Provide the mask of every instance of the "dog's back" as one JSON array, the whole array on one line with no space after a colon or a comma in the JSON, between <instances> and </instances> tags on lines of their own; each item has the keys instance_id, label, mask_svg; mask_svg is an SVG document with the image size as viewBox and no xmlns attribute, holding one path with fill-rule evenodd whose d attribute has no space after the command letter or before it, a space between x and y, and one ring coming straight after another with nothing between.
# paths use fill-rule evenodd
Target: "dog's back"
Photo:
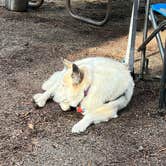
<instances>
[{"instance_id":1,"label":"dog's back","mask_svg":"<svg viewBox=\"0 0 166 166\"><path fill-rule=\"evenodd\" d=\"M89 74L90 72L93 81L91 87L95 89L93 92L96 93L96 90L97 90L97 96L102 96L102 100L113 100L115 99L124 93L125 89L126 90L130 85L133 90L134 85L133 80L131 76L129 71L126 66L119 62L111 59L112 58L98 57L90 57L92 58L87 58L77 61L73 62L76 64L81 68L86 66L90 71Z\"/></svg>"}]
</instances>

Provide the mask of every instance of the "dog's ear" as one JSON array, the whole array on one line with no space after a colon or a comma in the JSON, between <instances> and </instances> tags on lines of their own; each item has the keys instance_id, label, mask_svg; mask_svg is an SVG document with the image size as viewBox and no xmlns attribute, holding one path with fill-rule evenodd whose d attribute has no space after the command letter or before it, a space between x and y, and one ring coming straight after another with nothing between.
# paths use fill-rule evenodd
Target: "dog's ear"
<instances>
[{"instance_id":1,"label":"dog's ear","mask_svg":"<svg viewBox=\"0 0 166 166\"><path fill-rule=\"evenodd\" d=\"M66 68L72 68L73 63L70 61L66 59L63 59L63 63Z\"/></svg>"},{"instance_id":2,"label":"dog's ear","mask_svg":"<svg viewBox=\"0 0 166 166\"><path fill-rule=\"evenodd\" d=\"M73 63L72 66L72 75L71 76L73 80L73 84L76 85L80 83L81 83L82 79L83 81L83 75L84 77L83 73L76 64Z\"/></svg>"}]
</instances>

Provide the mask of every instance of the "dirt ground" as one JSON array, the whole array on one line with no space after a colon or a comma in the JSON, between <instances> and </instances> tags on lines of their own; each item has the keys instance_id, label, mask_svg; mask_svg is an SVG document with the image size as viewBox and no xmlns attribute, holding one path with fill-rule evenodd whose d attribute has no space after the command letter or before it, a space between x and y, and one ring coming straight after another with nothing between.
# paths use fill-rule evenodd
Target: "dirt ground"
<instances>
[{"instance_id":1,"label":"dirt ground","mask_svg":"<svg viewBox=\"0 0 166 166\"><path fill-rule=\"evenodd\" d=\"M62 112L57 104L50 101L43 109L35 109L32 103L32 96L36 93L41 92L40 88L43 81L49 77L56 70L62 70L61 56L73 60L90 56L110 56L118 59L122 58L126 51L131 5L128 0L116 0L111 3L110 21L104 26L100 27L91 26L73 19L68 14L62 1L50 2L45 2L40 9L23 13L10 12L1 7L0 10L0 166L104 166L162 166L166 165L166 116L160 116L156 113L158 109L159 83L138 81L136 85L133 98L129 106L119 113L119 118L111 120L108 122L90 126L85 133L77 135L71 133L72 126L81 119L81 116L73 110L69 112ZM104 4L100 2L87 2L74 2L77 12L82 13L87 16L95 17L101 19L104 13ZM148 53L150 60L149 71L159 75L162 67L155 41L148 46ZM138 23L138 29L136 46L138 46L142 39L142 24L143 12L140 12ZM135 64L137 73L139 71L140 55L136 52ZM162 36L164 39L165 31Z\"/></svg>"}]
</instances>

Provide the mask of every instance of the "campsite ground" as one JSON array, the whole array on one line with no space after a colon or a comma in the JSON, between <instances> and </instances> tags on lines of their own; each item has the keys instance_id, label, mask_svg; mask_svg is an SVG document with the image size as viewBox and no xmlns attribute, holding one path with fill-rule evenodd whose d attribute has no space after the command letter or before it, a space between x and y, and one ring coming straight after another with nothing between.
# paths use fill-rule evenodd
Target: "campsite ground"
<instances>
[{"instance_id":1,"label":"campsite ground","mask_svg":"<svg viewBox=\"0 0 166 166\"><path fill-rule=\"evenodd\" d=\"M162 166L166 165L166 116L160 116L156 113L158 109L159 83L153 82L146 82L140 81L136 83L133 99L128 107L121 111L119 118L111 120L108 122L90 126L87 131L79 135L70 133L72 126L81 119L81 115L73 111L67 112L62 112L57 104L50 101L43 109L35 109L32 103L32 96L36 93L41 92L40 88L43 81L49 77L56 70L62 70L61 56L73 60L90 56L109 56L114 58L121 59L125 53L127 45L127 39L131 7L131 3L127 0L116 0L111 3L110 21L103 27L97 27L91 26L73 19L66 13L64 2L60 1L50 2L45 2L41 8L34 11L30 10L24 13L11 12L0 7L0 165L3 166L65 166L132 166L136 165L141 166ZM77 11L95 18L101 18L104 13L104 4L98 1L82 3L78 1L74 3ZM158 75L161 71L161 63L155 41L152 41L148 47L148 53L150 60L150 71ZM138 23L138 29L136 46L137 48L142 39L142 23L143 13L140 12ZM139 72L140 56L136 51L135 64L136 72ZM165 37L164 31L162 36Z\"/></svg>"}]
</instances>

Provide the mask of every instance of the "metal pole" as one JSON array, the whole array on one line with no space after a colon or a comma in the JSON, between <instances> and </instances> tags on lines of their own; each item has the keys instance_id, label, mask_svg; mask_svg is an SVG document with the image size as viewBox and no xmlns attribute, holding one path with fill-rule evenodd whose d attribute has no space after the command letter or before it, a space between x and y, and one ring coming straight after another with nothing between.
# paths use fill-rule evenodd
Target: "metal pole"
<instances>
[{"instance_id":1,"label":"metal pole","mask_svg":"<svg viewBox=\"0 0 166 166\"><path fill-rule=\"evenodd\" d=\"M159 105L160 109L162 109L166 107L166 40L165 42L164 56L163 59L163 68L161 80L161 86L160 90Z\"/></svg>"},{"instance_id":2,"label":"metal pole","mask_svg":"<svg viewBox=\"0 0 166 166\"><path fill-rule=\"evenodd\" d=\"M161 31L165 30L166 28L166 20L165 20L163 21L162 21L156 29L149 35L139 47L137 50L138 51L143 51L146 47L147 44L155 37L156 37L157 34ZM164 52L163 50L162 52Z\"/></svg>"},{"instance_id":3,"label":"metal pole","mask_svg":"<svg viewBox=\"0 0 166 166\"><path fill-rule=\"evenodd\" d=\"M124 62L128 67L132 74L133 72L134 74L134 56L135 46L136 32L137 24L137 20L139 5L140 0L134 0L133 2L132 13L131 17L129 30L128 43L126 53L124 60Z\"/></svg>"},{"instance_id":4,"label":"metal pole","mask_svg":"<svg viewBox=\"0 0 166 166\"><path fill-rule=\"evenodd\" d=\"M148 31L148 26L149 14L150 4L150 0L146 0L146 4L145 17L144 27L143 34L143 44L145 40L146 40ZM142 56L141 61L141 67L140 74L140 78L143 79L143 75L145 71L145 68L148 67L148 60L146 58L146 47L142 50L141 54L141 58Z\"/></svg>"},{"instance_id":5,"label":"metal pole","mask_svg":"<svg viewBox=\"0 0 166 166\"><path fill-rule=\"evenodd\" d=\"M159 49L161 56L161 57L164 62L164 46L163 46L160 34L158 34L160 33L156 34L156 38ZM155 19L154 14L151 8L150 10L150 19L152 19L152 24L154 29L157 29L158 27L158 26Z\"/></svg>"}]
</instances>

